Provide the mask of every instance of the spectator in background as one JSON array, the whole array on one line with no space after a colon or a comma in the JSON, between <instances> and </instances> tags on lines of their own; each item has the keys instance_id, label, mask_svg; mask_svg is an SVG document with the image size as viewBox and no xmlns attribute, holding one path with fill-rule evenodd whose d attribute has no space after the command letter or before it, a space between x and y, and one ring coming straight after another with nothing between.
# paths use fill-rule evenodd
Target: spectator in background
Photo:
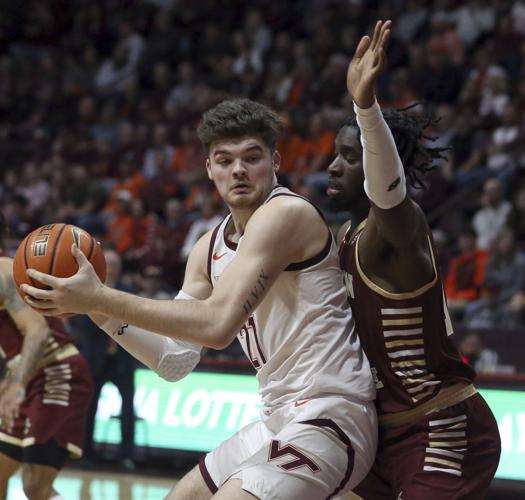
<instances>
[{"instance_id":1,"label":"spectator in background","mask_svg":"<svg viewBox=\"0 0 525 500\"><path fill-rule=\"evenodd\" d=\"M118 192L117 197L116 215L110 223L106 234L106 238L124 260L129 269L139 270L154 261L154 242L157 226L157 219L156 215L145 209L145 202L139 198L133 198L129 192L123 190Z\"/></svg>"},{"instance_id":2,"label":"spectator in background","mask_svg":"<svg viewBox=\"0 0 525 500\"><path fill-rule=\"evenodd\" d=\"M129 472L135 469L135 465L133 461L135 430L135 418L133 402L135 391L134 377L135 361L126 351L110 338L86 315L77 315L68 319L68 323L71 334L90 365L93 378L93 394L87 417L83 461L83 465L88 468L93 467L93 463L97 458L94 448L95 419L102 386L109 381L116 385L122 400L121 405L120 421L121 440L117 456L117 461L122 469ZM122 268L122 261L118 253L112 250L104 250L107 267L107 274L106 283L124 291L133 292L129 288L123 285L120 280Z\"/></svg>"},{"instance_id":3,"label":"spectator in background","mask_svg":"<svg viewBox=\"0 0 525 500\"><path fill-rule=\"evenodd\" d=\"M506 224L512 231L515 236L517 245L521 251L525 251L525 184L520 185L515 193L512 206L507 218Z\"/></svg>"},{"instance_id":4,"label":"spectator in background","mask_svg":"<svg viewBox=\"0 0 525 500\"><path fill-rule=\"evenodd\" d=\"M174 295L173 291L169 289L164 279L164 274L162 268L158 266L147 266L143 271L141 277L141 286L137 294L141 296L153 299L173 299Z\"/></svg>"},{"instance_id":5,"label":"spectator in background","mask_svg":"<svg viewBox=\"0 0 525 500\"><path fill-rule=\"evenodd\" d=\"M448 272L446 276L445 287L448 307L452 315L460 318L466 304L478 299L485 276L485 269L488 257L488 251L476 248L476 235L472 228L466 228L458 237L457 243L459 254L452 259Z\"/></svg>"},{"instance_id":6,"label":"spectator in background","mask_svg":"<svg viewBox=\"0 0 525 500\"><path fill-rule=\"evenodd\" d=\"M488 250L506 221L511 208L511 202L504 200L501 182L495 178L490 178L484 182L481 198L481 207L475 214L473 220L473 227L477 235L476 244L478 249Z\"/></svg>"},{"instance_id":7,"label":"spectator in background","mask_svg":"<svg viewBox=\"0 0 525 500\"><path fill-rule=\"evenodd\" d=\"M181 259L185 262L188 257L191 250L198 240L206 233L218 225L222 219L218 205L214 199L204 198L201 208L200 214L193 222L190 227L183 244L180 254Z\"/></svg>"},{"instance_id":8,"label":"spectator in background","mask_svg":"<svg viewBox=\"0 0 525 500\"><path fill-rule=\"evenodd\" d=\"M496 235L485 270L485 278L480 299L468 304L465 309L464 321L467 327L473 328L515 327L520 316L515 314L517 297L525 290L525 255L517 251L514 236L511 230L505 227Z\"/></svg>"},{"instance_id":9,"label":"spectator in background","mask_svg":"<svg viewBox=\"0 0 525 500\"><path fill-rule=\"evenodd\" d=\"M461 340L459 344L459 350L464 361L473 367L477 373L490 373L496 371L498 364L498 355L496 351L484 347L483 339L480 333L474 331L466 334Z\"/></svg>"},{"instance_id":10,"label":"spectator in background","mask_svg":"<svg viewBox=\"0 0 525 500\"><path fill-rule=\"evenodd\" d=\"M95 76L95 85L100 95L110 95L123 90L126 82L135 77L136 65L131 59L128 47L123 43L117 43L113 49L111 57L105 60L99 68Z\"/></svg>"},{"instance_id":11,"label":"spectator in background","mask_svg":"<svg viewBox=\"0 0 525 500\"><path fill-rule=\"evenodd\" d=\"M175 152L175 148L169 143L168 134L168 128L162 124L158 124L154 129L152 139L152 143L151 147L147 149L144 158L142 169L142 173L146 179L150 179L156 175L159 169L158 164L159 153L162 153L166 162L171 163L173 156Z\"/></svg>"}]
</instances>

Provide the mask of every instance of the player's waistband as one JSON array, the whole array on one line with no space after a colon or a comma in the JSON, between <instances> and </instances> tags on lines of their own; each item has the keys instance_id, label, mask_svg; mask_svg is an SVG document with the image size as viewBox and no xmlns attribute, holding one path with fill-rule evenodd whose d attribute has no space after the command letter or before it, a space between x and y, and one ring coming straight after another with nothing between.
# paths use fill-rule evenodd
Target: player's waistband
<instances>
[{"instance_id":1,"label":"player's waistband","mask_svg":"<svg viewBox=\"0 0 525 500\"><path fill-rule=\"evenodd\" d=\"M37 365L37 369L42 368L50 364L61 361L69 357L79 354L79 351L75 345L71 343L68 343L61 346L49 354L44 357L39 361Z\"/></svg>"},{"instance_id":2,"label":"player's waistband","mask_svg":"<svg viewBox=\"0 0 525 500\"><path fill-rule=\"evenodd\" d=\"M448 408L465 400L477 393L476 388L471 384L458 383L451 386L443 388L435 397L409 410L395 413L382 415L378 417L379 426L384 429L389 429L412 423L429 414Z\"/></svg>"}]
</instances>

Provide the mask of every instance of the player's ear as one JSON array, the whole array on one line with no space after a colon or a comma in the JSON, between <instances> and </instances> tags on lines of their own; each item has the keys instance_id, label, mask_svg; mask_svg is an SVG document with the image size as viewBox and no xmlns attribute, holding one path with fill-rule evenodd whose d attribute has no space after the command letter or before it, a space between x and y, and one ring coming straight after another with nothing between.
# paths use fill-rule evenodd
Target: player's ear
<instances>
[{"instance_id":1,"label":"player's ear","mask_svg":"<svg viewBox=\"0 0 525 500\"><path fill-rule=\"evenodd\" d=\"M213 179L211 172L211 165L210 160L208 157L206 160L206 168L208 177L210 180L214 180Z\"/></svg>"},{"instance_id":2,"label":"player's ear","mask_svg":"<svg viewBox=\"0 0 525 500\"><path fill-rule=\"evenodd\" d=\"M281 157L280 153L276 150L273 152L272 159L274 170L276 173L279 169L281 164Z\"/></svg>"}]
</instances>

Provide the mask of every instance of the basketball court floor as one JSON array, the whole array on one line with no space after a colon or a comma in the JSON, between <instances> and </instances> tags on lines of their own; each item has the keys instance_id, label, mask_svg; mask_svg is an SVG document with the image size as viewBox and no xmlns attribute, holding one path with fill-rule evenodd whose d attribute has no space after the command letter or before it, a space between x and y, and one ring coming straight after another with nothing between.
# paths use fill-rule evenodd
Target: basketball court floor
<instances>
[{"instance_id":1,"label":"basketball court floor","mask_svg":"<svg viewBox=\"0 0 525 500\"><path fill-rule=\"evenodd\" d=\"M135 473L127 474L114 472L86 471L66 468L62 470L55 483L55 487L65 500L162 500L176 482L176 479L163 478L154 476L146 476ZM20 474L18 473L10 482L7 500L27 500L23 492Z\"/></svg>"}]
</instances>

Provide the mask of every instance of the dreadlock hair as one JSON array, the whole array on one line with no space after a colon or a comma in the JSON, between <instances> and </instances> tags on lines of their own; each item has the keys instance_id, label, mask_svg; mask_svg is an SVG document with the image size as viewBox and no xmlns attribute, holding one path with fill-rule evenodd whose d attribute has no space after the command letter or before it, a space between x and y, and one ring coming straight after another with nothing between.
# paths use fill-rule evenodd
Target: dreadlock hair
<instances>
[{"instance_id":1,"label":"dreadlock hair","mask_svg":"<svg viewBox=\"0 0 525 500\"><path fill-rule=\"evenodd\" d=\"M231 139L237 139L248 136L258 137L272 150L274 150L278 139L282 132L284 127L282 118L267 106L245 98L222 101L204 114L197 128L198 135L207 152L213 142Z\"/></svg>"},{"instance_id":2,"label":"dreadlock hair","mask_svg":"<svg viewBox=\"0 0 525 500\"><path fill-rule=\"evenodd\" d=\"M435 141L436 137L427 135L423 132L428 127L437 123L439 119L432 119L427 112L422 116L414 115L406 112L421 104L419 102L401 109L386 109L382 111L385 120L393 135L397 150L402 162L406 176L412 186L418 188L424 188L421 178L427 172L435 168L434 160L447 160L443 153L451 148L430 147L424 144L423 140ZM344 126L354 126L358 128L358 137L360 133L355 115L345 121Z\"/></svg>"}]
</instances>

